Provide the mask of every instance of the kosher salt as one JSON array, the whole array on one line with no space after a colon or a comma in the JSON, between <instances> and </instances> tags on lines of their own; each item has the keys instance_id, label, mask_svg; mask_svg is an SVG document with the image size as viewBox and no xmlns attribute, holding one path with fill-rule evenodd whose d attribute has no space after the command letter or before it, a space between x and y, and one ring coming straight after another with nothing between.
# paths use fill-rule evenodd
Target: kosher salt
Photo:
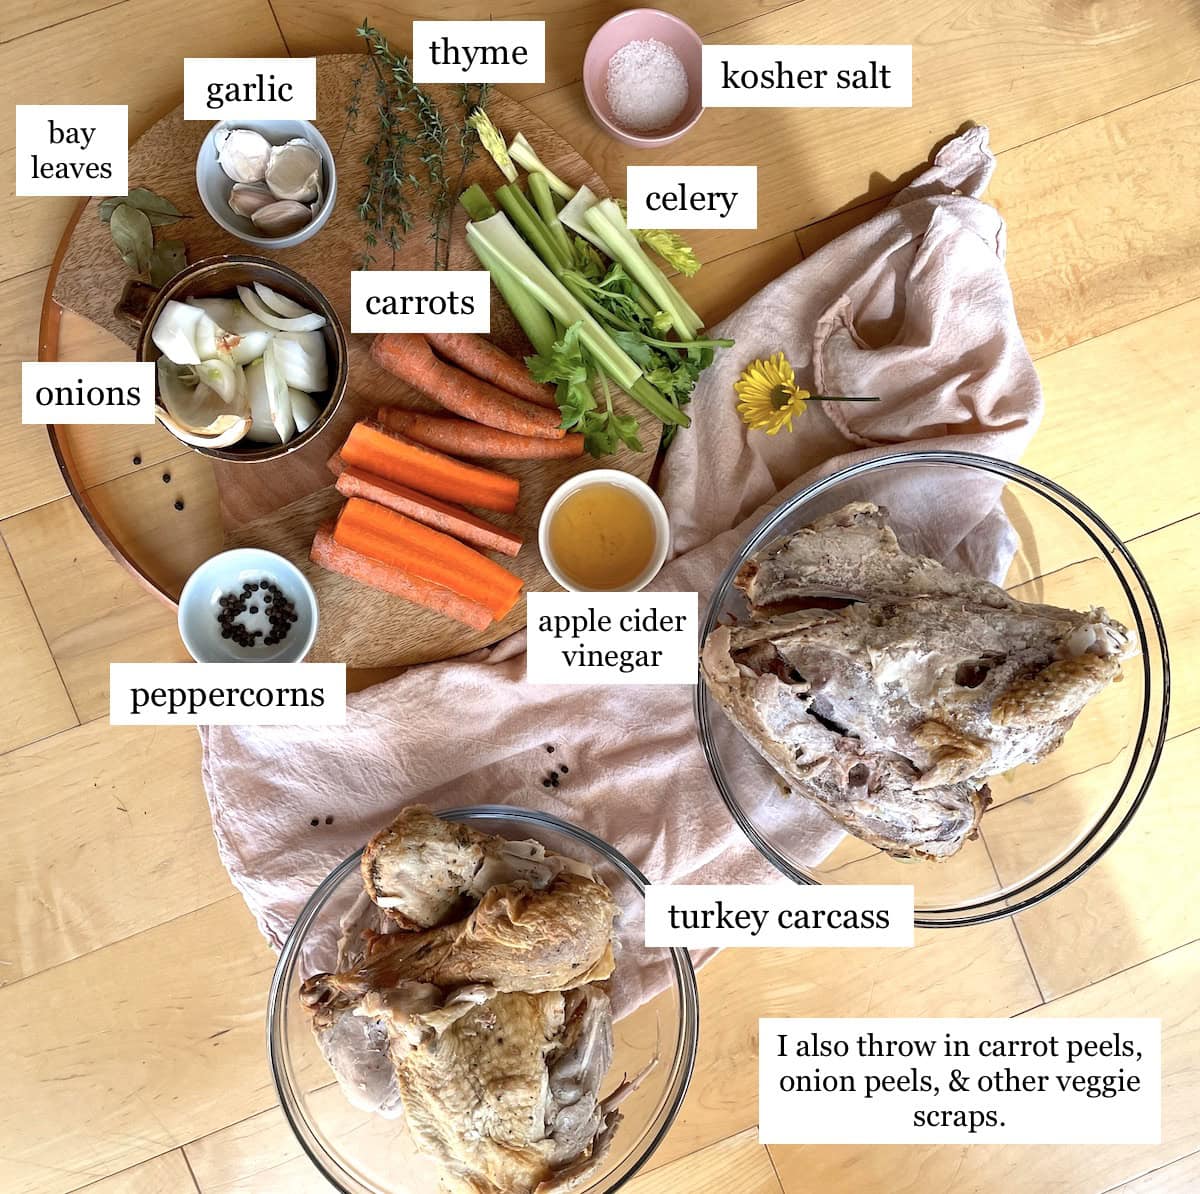
<instances>
[{"instance_id":1,"label":"kosher salt","mask_svg":"<svg viewBox=\"0 0 1200 1194\"><path fill-rule=\"evenodd\" d=\"M686 71L678 56L669 46L655 39L634 40L616 51L609 62L606 83L607 98L614 118L621 126L633 131L649 131L667 127L681 114L688 100L689 88Z\"/></svg>"}]
</instances>

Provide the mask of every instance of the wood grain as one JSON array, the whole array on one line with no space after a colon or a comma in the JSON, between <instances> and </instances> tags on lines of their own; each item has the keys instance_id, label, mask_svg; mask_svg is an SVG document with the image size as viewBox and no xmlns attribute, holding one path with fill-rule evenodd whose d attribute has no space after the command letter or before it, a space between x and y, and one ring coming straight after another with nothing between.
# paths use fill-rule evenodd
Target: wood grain
<instances>
[{"instance_id":1,"label":"wood grain","mask_svg":"<svg viewBox=\"0 0 1200 1194\"><path fill-rule=\"evenodd\" d=\"M866 1191L886 1191L890 1194L926 1194L930 1191L961 1190L979 1194L1009 1194L1013 1191L1101 1191L1193 1152L1200 1143L1200 1127L1193 1112L1200 1093L1200 1010L1191 994L1200 980L1200 943L1192 943L1027 1013L1035 1017L1161 1017L1163 1042L1162 1144L1155 1145L1022 1147L979 1144L970 1146L772 1146L768 1148L787 1194L819 1190L834 1194L862 1194ZM986 1015L981 1008L968 1014Z\"/></svg>"},{"instance_id":2,"label":"wood grain","mask_svg":"<svg viewBox=\"0 0 1200 1194\"><path fill-rule=\"evenodd\" d=\"M0 1162L0 1187L8 1194L57 1194L170 1150L191 1139L272 1105L274 1094L263 1054L262 1023L266 992L274 962L239 896L232 894L217 903L0 990L0 1038L9 1089L21 1089L22 1097L0 1106L0 1136L6 1143Z\"/></svg>"},{"instance_id":3,"label":"wood grain","mask_svg":"<svg viewBox=\"0 0 1200 1194\"><path fill-rule=\"evenodd\" d=\"M1200 1151L1153 1170L1132 1181L1117 1187L1113 1194L1161 1194L1188 1194L1200 1187Z\"/></svg>"},{"instance_id":4,"label":"wood grain","mask_svg":"<svg viewBox=\"0 0 1200 1194\"><path fill-rule=\"evenodd\" d=\"M227 897L230 884L216 853L208 809L199 777L199 742L190 728L116 729L99 720L9 753L0 758L0 789L38 794L39 818L9 817L0 844L0 867L13 886L13 897L0 903L0 985L13 983Z\"/></svg>"},{"instance_id":5,"label":"wood grain","mask_svg":"<svg viewBox=\"0 0 1200 1194\"><path fill-rule=\"evenodd\" d=\"M690 1194L727 1194L735 1189L740 1194L782 1194L782 1189L767 1151L757 1140L757 1129L751 1129L717 1142L685 1157L637 1177L627 1188L631 1194L675 1194L679 1191L686 1191Z\"/></svg>"},{"instance_id":6,"label":"wood grain","mask_svg":"<svg viewBox=\"0 0 1200 1194\"><path fill-rule=\"evenodd\" d=\"M77 723L76 715L34 611L11 557L0 541L0 652L5 662L5 683L0 691L0 752L46 737Z\"/></svg>"},{"instance_id":7,"label":"wood grain","mask_svg":"<svg viewBox=\"0 0 1200 1194\"><path fill-rule=\"evenodd\" d=\"M1167 743L1153 789L1120 840L1084 875L1056 897L1016 916L1016 925L1044 996L1055 998L1200 937L1200 905L1185 894L1193 886L1195 850L1200 849L1200 824L1189 780L1200 767L1200 731L1194 731ZM990 813L985 821L987 845L1001 878L1007 883L1024 876L1049 841L1065 840L1076 824L1079 812L1111 799L1112 787L1102 774L1087 773L1026 799L1015 801Z\"/></svg>"},{"instance_id":8,"label":"wood grain","mask_svg":"<svg viewBox=\"0 0 1200 1194\"><path fill-rule=\"evenodd\" d=\"M108 715L108 665L113 659L126 662L183 660L187 657L179 638L174 613L150 595L115 562L89 528L71 498L64 498L8 520L2 529L25 586L38 612L50 649L82 721ZM143 473L136 476L149 486L153 479ZM131 483L123 479L110 483L119 486Z\"/></svg>"},{"instance_id":9,"label":"wood grain","mask_svg":"<svg viewBox=\"0 0 1200 1194\"><path fill-rule=\"evenodd\" d=\"M87 1186L89 1194L197 1194L197 1188L190 1172L182 1150L177 1149L163 1154Z\"/></svg>"}]
</instances>

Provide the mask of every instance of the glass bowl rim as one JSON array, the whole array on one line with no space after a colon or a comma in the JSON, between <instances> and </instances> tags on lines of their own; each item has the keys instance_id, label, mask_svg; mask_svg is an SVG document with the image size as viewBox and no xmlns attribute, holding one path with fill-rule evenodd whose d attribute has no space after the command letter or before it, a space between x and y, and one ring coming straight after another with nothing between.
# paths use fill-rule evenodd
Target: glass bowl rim
<instances>
[{"instance_id":1,"label":"glass bowl rim","mask_svg":"<svg viewBox=\"0 0 1200 1194\"><path fill-rule=\"evenodd\" d=\"M1011 895L991 896L988 900L1004 899L1002 906L975 913L934 918L917 913L913 921L918 928L962 927L1010 917L1051 897L1083 875L1115 844L1137 812L1155 776L1167 736L1170 701L1170 663L1163 621L1144 574L1116 532L1086 503L1049 478L1022 465L981 454L951 450L929 449L893 452L853 463L811 483L772 509L753 527L713 589L700 631L700 643L706 641L719 616L718 607L742 562L771 539L774 531L790 512L839 484L853 478L905 464L950 464L991 473L1035 491L1073 519L1104 556L1115 553L1129 570L1137 595L1121 570L1108 560L1130 605L1142 650L1140 654L1145 685L1139 726L1130 740L1136 744L1123 779L1102 813L1066 858L1023 881ZM784 876L802 885L820 885L820 881L799 870L760 833L731 790L709 745L708 689L699 667L693 705L698 737L715 787L737 825L760 853ZM1161 710L1143 775L1131 803L1097 849L1044 888L1014 902L1012 898L1045 879L1064 863L1069 864L1089 845L1113 815L1144 755L1156 685L1152 681L1148 619L1161 662ZM976 899L966 910L983 902Z\"/></svg>"},{"instance_id":2,"label":"glass bowl rim","mask_svg":"<svg viewBox=\"0 0 1200 1194\"><path fill-rule=\"evenodd\" d=\"M268 996L266 1027L268 1061L278 1101L291 1132L318 1172L341 1194L355 1194L340 1183L318 1156L307 1136L312 1129L298 1109L298 1099L281 1059L281 1019L287 999L284 978L292 968L308 928L349 872L358 867L362 852L361 846L331 870L309 897L288 934L275 965ZM665 1087L666 1099L651 1125L651 1136L627 1171L606 1192L613 1194L636 1176L659 1147L677 1117L690 1086L696 1063L699 1032L699 992L694 968L687 949L668 947L679 1011L679 1027L674 1056ZM507 819L557 831L592 848L628 880L643 899L650 881L619 850L582 827L544 811L509 805L488 804L433 811L443 820L460 821Z\"/></svg>"}]
</instances>

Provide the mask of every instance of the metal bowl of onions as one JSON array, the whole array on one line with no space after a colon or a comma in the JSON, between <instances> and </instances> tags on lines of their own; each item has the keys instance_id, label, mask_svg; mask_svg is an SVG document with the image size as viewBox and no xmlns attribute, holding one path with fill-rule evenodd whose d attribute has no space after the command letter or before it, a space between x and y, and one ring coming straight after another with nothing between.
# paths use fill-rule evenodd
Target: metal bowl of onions
<instances>
[{"instance_id":1,"label":"metal bowl of onions","mask_svg":"<svg viewBox=\"0 0 1200 1194\"><path fill-rule=\"evenodd\" d=\"M312 441L331 419L343 397L347 382L347 343L341 321L322 292L290 268L253 256L222 256L200 261L177 274L155 295L141 323L136 359L156 364L156 417L169 432L201 453L227 462L258 463L288 455Z\"/></svg>"}]
</instances>

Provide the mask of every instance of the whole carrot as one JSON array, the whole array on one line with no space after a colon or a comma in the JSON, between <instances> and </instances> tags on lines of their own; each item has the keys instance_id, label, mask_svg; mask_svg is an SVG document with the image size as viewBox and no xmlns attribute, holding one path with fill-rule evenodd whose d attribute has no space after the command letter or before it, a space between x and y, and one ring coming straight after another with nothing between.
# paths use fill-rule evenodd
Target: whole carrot
<instances>
[{"instance_id":1,"label":"whole carrot","mask_svg":"<svg viewBox=\"0 0 1200 1194\"><path fill-rule=\"evenodd\" d=\"M469 333L427 333L425 337L437 354L473 374L515 395L541 406L558 409L554 387L534 381L523 362L514 358L481 336Z\"/></svg>"},{"instance_id":2,"label":"whole carrot","mask_svg":"<svg viewBox=\"0 0 1200 1194\"><path fill-rule=\"evenodd\" d=\"M548 459L575 458L583 455L584 437L578 433L566 434L562 439L554 440L516 435L455 417L433 415L392 407L380 407L377 413L378 422L415 442L456 457L491 459Z\"/></svg>"},{"instance_id":3,"label":"whole carrot","mask_svg":"<svg viewBox=\"0 0 1200 1194\"><path fill-rule=\"evenodd\" d=\"M356 581L406 599L478 630L486 629L493 620L492 611L481 603L423 579L398 567L390 565L343 546L334 540L332 524L324 524L318 530L312 545L310 558L321 567Z\"/></svg>"},{"instance_id":4,"label":"whole carrot","mask_svg":"<svg viewBox=\"0 0 1200 1194\"><path fill-rule=\"evenodd\" d=\"M565 435L557 408L552 410L530 403L443 361L434 354L426 338L420 335L383 334L376 336L372 346L372 354L376 362L392 374L460 416L513 434L560 440Z\"/></svg>"}]
</instances>

